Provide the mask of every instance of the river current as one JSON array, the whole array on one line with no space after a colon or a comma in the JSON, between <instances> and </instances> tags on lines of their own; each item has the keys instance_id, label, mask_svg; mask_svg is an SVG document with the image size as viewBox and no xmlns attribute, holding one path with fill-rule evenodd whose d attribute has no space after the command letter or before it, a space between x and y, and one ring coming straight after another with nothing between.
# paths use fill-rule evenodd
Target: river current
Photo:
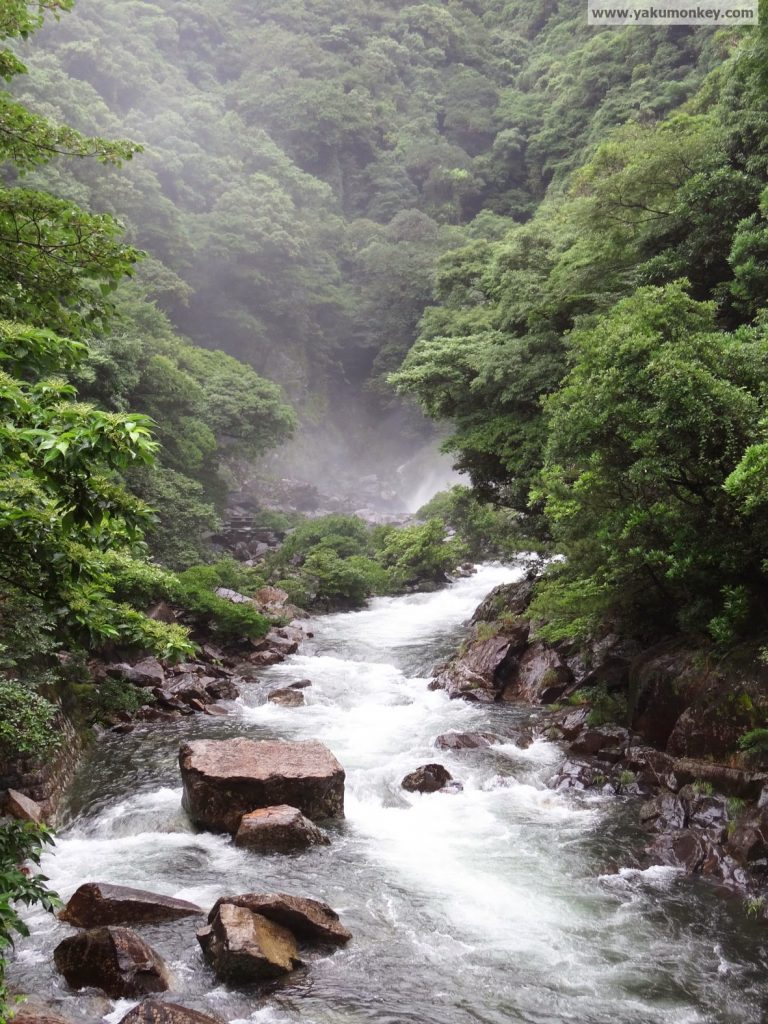
<instances>
[{"instance_id":1,"label":"river current","mask_svg":"<svg viewBox=\"0 0 768 1024\"><path fill-rule=\"evenodd\" d=\"M512 744L455 753L434 750L435 736L450 730L500 730L531 717L530 710L453 702L426 687L433 665L457 649L473 609L493 586L519 577L521 568L488 565L440 592L374 601L364 611L326 616L313 621L314 637L293 657L245 688L226 719L195 718L102 741L84 766L71 795L67 822L43 868L64 898L86 880L141 887L195 901L206 909L223 893L278 890L323 899L334 907L355 937L346 949L310 960L307 967L272 987L235 991L217 983L197 948L194 919L139 930L170 964L176 980L172 999L228 1020L263 1024L645 1024L759 1024L768 1012L768 932L747 918L740 900L664 867L638 868L643 839L637 827L637 804L612 798L558 793L546 786L564 756L556 745L541 740L524 750ZM332 845L294 856L260 856L234 848L228 838L195 832L181 809L177 754L181 738L232 736L321 740L330 747L347 771L346 820L331 827ZM16 988L41 996L74 1019L117 1023L133 1003L69 991L52 966L52 950L71 929L36 911L27 917L33 935L20 943L8 978ZM429 761L442 762L464 786L461 793L407 794L399 787L403 775ZM311 678L304 708L283 708L264 701L268 689Z\"/></svg>"}]
</instances>

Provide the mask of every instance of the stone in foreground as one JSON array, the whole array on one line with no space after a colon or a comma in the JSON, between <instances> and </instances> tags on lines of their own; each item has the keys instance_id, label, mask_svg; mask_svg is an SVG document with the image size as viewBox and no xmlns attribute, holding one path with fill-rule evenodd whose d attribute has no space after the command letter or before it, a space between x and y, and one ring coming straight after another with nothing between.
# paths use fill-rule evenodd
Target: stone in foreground
<instances>
[{"instance_id":1,"label":"stone in foreground","mask_svg":"<svg viewBox=\"0 0 768 1024\"><path fill-rule=\"evenodd\" d=\"M222 1024L217 1018L177 1004L153 999L147 999L135 1007L125 1016L121 1019L120 1024Z\"/></svg>"},{"instance_id":2,"label":"stone in foreground","mask_svg":"<svg viewBox=\"0 0 768 1024\"><path fill-rule=\"evenodd\" d=\"M228 903L215 906L209 926L198 931L197 937L206 957L220 981L244 984L276 978L291 972L301 963L295 938L287 929L245 908Z\"/></svg>"},{"instance_id":3,"label":"stone in foreground","mask_svg":"<svg viewBox=\"0 0 768 1024\"><path fill-rule=\"evenodd\" d=\"M338 914L327 904L317 900L280 893L252 893L229 897L223 897L216 903L209 916L210 923L225 904L244 908L288 929L302 942L338 945L343 945L351 939L351 933L341 924Z\"/></svg>"},{"instance_id":4,"label":"stone in foreground","mask_svg":"<svg viewBox=\"0 0 768 1024\"><path fill-rule=\"evenodd\" d=\"M437 764L429 764L420 767L413 772L404 777L401 783L402 788L410 792L433 793L440 790L454 779L444 766Z\"/></svg>"},{"instance_id":5,"label":"stone in foreground","mask_svg":"<svg viewBox=\"0 0 768 1024\"><path fill-rule=\"evenodd\" d=\"M297 851L317 845L327 845L331 842L328 836L296 808L286 805L259 809L243 816L235 838L235 845L262 853L285 853Z\"/></svg>"},{"instance_id":6,"label":"stone in foreground","mask_svg":"<svg viewBox=\"0 0 768 1024\"><path fill-rule=\"evenodd\" d=\"M73 1024L71 1019L64 1017L48 1005L37 1001L34 996L16 1009L12 1018L13 1024Z\"/></svg>"},{"instance_id":7,"label":"stone in foreground","mask_svg":"<svg viewBox=\"0 0 768 1024\"><path fill-rule=\"evenodd\" d=\"M41 824L44 818L44 813L41 805L24 794L11 789L7 791L6 804L6 812L12 817L22 821L31 822L37 824Z\"/></svg>"},{"instance_id":8,"label":"stone in foreground","mask_svg":"<svg viewBox=\"0 0 768 1024\"><path fill-rule=\"evenodd\" d=\"M183 806L195 823L212 831L237 833L242 816L260 808L288 805L298 808L310 820L344 817L344 770L327 747L316 741L298 742L258 741L239 738L225 741L202 740L181 744L180 765L184 789Z\"/></svg>"},{"instance_id":9,"label":"stone in foreground","mask_svg":"<svg viewBox=\"0 0 768 1024\"><path fill-rule=\"evenodd\" d=\"M160 956L132 930L119 927L103 927L97 929L82 931L60 943L54 953L55 965L73 989L92 987L99 988L112 998L133 998L168 990L170 980L168 968Z\"/></svg>"},{"instance_id":10,"label":"stone in foreground","mask_svg":"<svg viewBox=\"0 0 768 1024\"><path fill-rule=\"evenodd\" d=\"M152 924L176 920L202 914L201 908L189 902L128 887L92 882L79 887L59 915L60 919L76 927L87 929L107 925Z\"/></svg>"}]
</instances>

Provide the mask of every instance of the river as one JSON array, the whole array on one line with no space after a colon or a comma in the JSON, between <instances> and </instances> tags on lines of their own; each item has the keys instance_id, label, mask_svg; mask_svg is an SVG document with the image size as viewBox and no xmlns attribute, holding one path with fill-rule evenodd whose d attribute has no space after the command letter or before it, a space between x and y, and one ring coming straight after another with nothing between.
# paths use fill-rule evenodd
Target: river
<instances>
[{"instance_id":1,"label":"river","mask_svg":"<svg viewBox=\"0 0 768 1024\"><path fill-rule=\"evenodd\" d=\"M310 961L309 966L266 990L234 991L216 983L197 949L194 920L140 929L172 966L178 1001L228 1020L261 1024L459 1024L758 1024L768 1008L768 934L745 916L741 901L663 867L637 868L644 840L636 827L637 803L609 798L560 794L546 787L563 755L556 745L540 740L524 751L511 743L486 750L449 753L434 750L434 738L447 730L503 729L531 716L530 710L453 702L426 687L432 666L457 648L472 610L492 587L520 575L516 568L489 565L437 593L374 600L364 611L326 616L313 621L314 637L293 657L245 689L226 720L201 717L108 739L98 745L77 779L55 852L43 862L53 886L65 897L86 880L144 887L209 906L224 893L280 890L327 900L355 935L348 948ZM226 837L195 833L181 810L177 755L180 738L231 735L323 740L347 769L346 820L331 827L333 844L300 855L265 857L237 850ZM70 992L52 967L52 950L70 930L41 912L27 915L33 935L20 943L8 980L18 988L43 996L74 1019L119 1021L132 1003ZM465 786L458 794L407 795L398 783L410 769L437 759ZM264 702L265 688L311 678L306 707L291 710Z\"/></svg>"}]
</instances>

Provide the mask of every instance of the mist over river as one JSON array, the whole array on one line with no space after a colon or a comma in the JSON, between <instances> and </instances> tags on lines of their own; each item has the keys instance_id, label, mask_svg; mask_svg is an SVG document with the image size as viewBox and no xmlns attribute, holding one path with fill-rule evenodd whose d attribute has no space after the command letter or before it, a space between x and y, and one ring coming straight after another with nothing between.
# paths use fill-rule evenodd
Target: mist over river
<instances>
[{"instance_id":1,"label":"mist over river","mask_svg":"<svg viewBox=\"0 0 768 1024\"><path fill-rule=\"evenodd\" d=\"M746 917L739 901L666 868L637 869L644 840L636 826L638 804L611 798L556 793L546 783L564 756L556 745L540 740L524 751L511 744L456 753L434 750L434 737L449 730L504 730L536 713L521 707L490 707L454 701L426 687L432 666L458 647L473 609L492 587L522 575L523 568L485 565L473 576L436 593L373 600L364 611L319 617L302 652L245 687L228 720L195 719L109 738L96 746L71 795L67 823L43 868L62 897L89 880L143 887L195 901L207 909L222 893L279 890L321 898L336 909L354 937L347 949L310 959L306 968L268 988L235 991L218 984L196 945L194 920L143 928L142 933L170 963L175 977L174 998L227 1020L250 1020L257 1024L405 1024L499 1024L516 1021L543 1024L757 1024L765 1018L768 937ZM177 754L181 737L318 738L330 747L347 770L346 820L331 826L332 845L294 856L259 856L234 848L229 838L195 832L181 809ZM36 911L28 916L32 937L21 941L9 975L12 985L53 1001L62 1012L83 1020L119 1020L132 1003L70 992L52 967L52 950L71 929ZM438 760L465 786L460 794L409 795L399 787L402 776L424 762ZM264 703L267 688L311 678L302 709Z\"/></svg>"}]
</instances>

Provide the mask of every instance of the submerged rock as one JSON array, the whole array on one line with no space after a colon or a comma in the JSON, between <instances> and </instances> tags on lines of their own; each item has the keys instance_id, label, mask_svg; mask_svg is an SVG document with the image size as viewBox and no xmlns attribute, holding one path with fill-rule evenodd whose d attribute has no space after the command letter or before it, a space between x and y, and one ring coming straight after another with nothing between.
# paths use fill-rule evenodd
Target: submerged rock
<instances>
[{"instance_id":1,"label":"submerged rock","mask_svg":"<svg viewBox=\"0 0 768 1024\"><path fill-rule=\"evenodd\" d=\"M297 707L304 706L306 702L303 693L296 689L288 688L271 691L267 698L270 703L285 707Z\"/></svg>"},{"instance_id":2,"label":"submerged rock","mask_svg":"<svg viewBox=\"0 0 768 1024\"><path fill-rule=\"evenodd\" d=\"M121 1019L120 1024L221 1024L221 1021L217 1018L177 1004L153 999L146 999L132 1009Z\"/></svg>"},{"instance_id":3,"label":"submerged rock","mask_svg":"<svg viewBox=\"0 0 768 1024\"><path fill-rule=\"evenodd\" d=\"M301 964L296 940L288 929L243 907L228 903L220 903L212 914L211 923L197 933L198 940L217 977L223 981L243 984L276 978L289 973Z\"/></svg>"},{"instance_id":4,"label":"submerged rock","mask_svg":"<svg viewBox=\"0 0 768 1024\"><path fill-rule=\"evenodd\" d=\"M64 940L55 948L54 959L57 968L73 989L91 987L101 988L110 998L130 998L166 991L170 983L169 970L160 956L131 929L120 927L102 927L81 932Z\"/></svg>"},{"instance_id":5,"label":"submerged rock","mask_svg":"<svg viewBox=\"0 0 768 1024\"><path fill-rule=\"evenodd\" d=\"M244 815L261 808L288 805L295 807L312 820L344 817L344 770L328 748L315 741L296 742L258 741L239 738L222 741L202 740L181 744L180 765L184 789L183 806L192 819L200 826L216 831L236 833Z\"/></svg>"},{"instance_id":6,"label":"submerged rock","mask_svg":"<svg viewBox=\"0 0 768 1024\"><path fill-rule=\"evenodd\" d=\"M402 788L410 792L433 793L440 790L453 780L452 776L444 766L439 764L427 764L417 769L404 777L401 783Z\"/></svg>"},{"instance_id":7,"label":"submerged rock","mask_svg":"<svg viewBox=\"0 0 768 1024\"><path fill-rule=\"evenodd\" d=\"M204 913L201 908L189 902L133 888L94 882L81 885L58 916L62 920L76 927L87 929L106 925L151 924L182 919Z\"/></svg>"},{"instance_id":8,"label":"submerged rock","mask_svg":"<svg viewBox=\"0 0 768 1024\"><path fill-rule=\"evenodd\" d=\"M235 845L261 853L287 853L317 845L328 845L331 841L326 834L301 813L300 809L286 805L257 809L242 817L235 839Z\"/></svg>"},{"instance_id":9,"label":"submerged rock","mask_svg":"<svg viewBox=\"0 0 768 1024\"><path fill-rule=\"evenodd\" d=\"M338 914L327 904L317 900L280 893L252 893L220 898L208 917L211 923L221 907L227 904L245 908L288 929L302 942L339 945L347 943L351 938L351 934L341 923Z\"/></svg>"}]
</instances>

